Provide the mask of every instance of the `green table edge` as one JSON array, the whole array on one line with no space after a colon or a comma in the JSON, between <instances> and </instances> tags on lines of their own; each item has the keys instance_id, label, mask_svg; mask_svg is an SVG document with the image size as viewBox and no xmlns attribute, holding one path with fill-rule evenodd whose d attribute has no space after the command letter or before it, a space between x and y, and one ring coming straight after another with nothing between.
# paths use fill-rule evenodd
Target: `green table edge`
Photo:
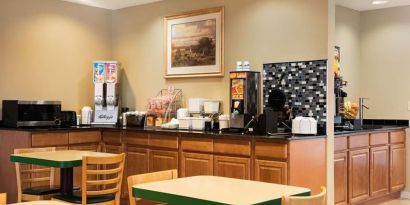
<instances>
[{"instance_id":1,"label":"green table edge","mask_svg":"<svg viewBox=\"0 0 410 205\"><path fill-rule=\"evenodd\" d=\"M11 161L14 162L22 163L27 164L31 164L43 166L59 168L70 168L82 166L82 160L68 161L57 161L49 160L34 158L23 156L11 155L10 158Z\"/></svg>"},{"instance_id":2,"label":"green table edge","mask_svg":"<svg viewBox=\"0 0 410 205\"><path fill-rule=\"evenodd\" d=\"M223 203L210 201L208 200L200 199L172 194L143 189L135 188L133 186L132 193L135 198L140 198L169 204L178 205L190 205L194 204L209 205L230 205ZM275 199L268 201L255 204L253 205L281 205L281 198L277 199ZM292 196L310 196L311 192L309 190L308 192L305 192L298 194Z\"/></svg>"}]
</instances>

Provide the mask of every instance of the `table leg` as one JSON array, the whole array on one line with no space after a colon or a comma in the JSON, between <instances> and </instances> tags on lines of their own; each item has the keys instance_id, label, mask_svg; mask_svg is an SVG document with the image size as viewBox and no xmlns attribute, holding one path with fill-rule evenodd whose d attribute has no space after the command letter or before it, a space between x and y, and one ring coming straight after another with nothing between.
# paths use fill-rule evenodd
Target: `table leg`
<instances>
[{"instance_id":1,"label":"table leg","mask_svg":"<svg viewBox=\"0 0 410 205\"><path fill-rule=\"evenodd\" d=\"M66 195L71 195L73 192L73 168L61 168L60 184L61 188L61 194Z\"/></svg>"}]
</instances>

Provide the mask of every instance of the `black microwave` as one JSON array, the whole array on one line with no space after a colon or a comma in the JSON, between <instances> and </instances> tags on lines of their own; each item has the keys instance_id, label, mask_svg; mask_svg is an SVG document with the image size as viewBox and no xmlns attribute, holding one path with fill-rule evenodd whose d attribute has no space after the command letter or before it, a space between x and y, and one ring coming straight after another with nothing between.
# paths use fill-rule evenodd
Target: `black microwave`
<instances>
[{"instance_id":1,"label":"black microwave","mask_svg":"<svg viewBox=\"0 0 410 205\"><path fill-rule=\"evenodd\" d=\"M61 101L32 101L10 100L3 100L2 105L2 110L3 126L10 127L26 127L49 126L57 126L61 124L60 118L61 114Z\"/></svg>"}]
</instances>

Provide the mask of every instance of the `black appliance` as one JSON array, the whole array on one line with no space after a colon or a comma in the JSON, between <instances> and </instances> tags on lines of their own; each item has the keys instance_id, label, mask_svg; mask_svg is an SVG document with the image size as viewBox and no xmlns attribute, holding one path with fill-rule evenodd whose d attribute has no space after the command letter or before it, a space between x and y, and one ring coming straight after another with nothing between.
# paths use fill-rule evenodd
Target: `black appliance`
<instances>
[{"instance_id":1,"label":"black appliance","mask_svg":"<svg viewBox=\"0 0 410 205\"><path fill-rule=\"evenodd\" d=\"M32 101L10 100L3 100L2 105L2 111L3 125L7 127L25 127L48 126L57 126L61 124L60 118L61 112L61 101Z\"/></svg>"},{"instance_id":2,"label":"black appliance","mask_svg":"<svg viewBox=\"0 0 410 205\"><path fill-rule=\"evenodd\" d=\"M230 109L231 113L230 118L230 128L235 128L240 130L249 128L250 124L254 121L259 114L260 100L259 85L260 87L260 73L251 71L234 71L230 73Z\"/></svg>"},{"instance_id":3,"label":"black appliance","mask_svg":"<svg viewBox=\"0 0 410 205\"><path fill-rule=\"evenodd\" d=\"M76 126L77 124L77 115L75 111L61 111L60 119L62 128L63 127L69 127Z\"/></svg>"}]
</instances>

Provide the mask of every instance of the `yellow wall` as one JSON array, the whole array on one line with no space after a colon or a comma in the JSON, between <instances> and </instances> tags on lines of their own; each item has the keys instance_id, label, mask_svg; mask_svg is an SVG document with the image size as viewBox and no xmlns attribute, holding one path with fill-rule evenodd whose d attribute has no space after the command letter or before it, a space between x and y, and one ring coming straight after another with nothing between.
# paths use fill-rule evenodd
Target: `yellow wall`
<instances>
[{"instance_id":1,"label":"yellow wall","mask_svg":"<svg viewBox=\"0 0 410 205\"><path fill-rule=\"evenodd\" d=\"M234 68L237 60L249 60L254 69L261 71L263 63L319 59L327 59L327 0L310 1L302 0L217 0L201 0L194 3L190 0L168 0L160 2L113 11L113 58L121 61L124 67L123 94L124 105L141 110L145 109L148 98L155 95L161 89L171 85L183 89L185 99L192 97L203 97L223 100L224 112L228 112L229 89L227 73ZM208 8L225 5L225 78L197 78L164 80L163 75L164 70L163 63L163 17L165 16L198 9Z\"/></svg>"},{"instance_id":2,"label":"yellow wall","mask_svg":"<svg viewBox=\"0 0 410 205\"><path fill-rule=\"evenodd\" d=\"M1 0L0 5L0 100L6 99L49 100L62 100L64 109L78 110L86 104L91 105L93 88L92 79L92 61L98 59L109 59L111 55L111 11L54 0Z\"/></svg>"},{"instance_id":3,"label":"yellow wall","mask_svg":"<svg viewBox=\"0 0 410 205\"><path fill-rule=\"evenodd\" d=\"M362 12L361 17L361 68L362 78L361 93L371 99L367 102L371 109L366 112L366 117L373 118L377 118L410 119L410 111L408 111L408 101L410 101L410 69L407 62L410 51L410 6L401 7Z\"/></svg>"},{"instance_id":4,"label":"yellow wall","mask_svg":"<svg viewBox=\"0 0 410 205\"><path fill-rule=\"evenodd\" d=\"M348 81L347 85L344 89L348 94L347 100L357 102L360 95L360 28L360 12L348 8L337 6L336 9L336 32L335 41L337 46L341 47L341 73L344 79Z\"/></svg>"},{"instance_id":5,"label":"yellow wall","mask_svg":"<svg viewBox=\"0 0 410 205\"><path fill-rule=\"evenodd\" d=\"M347 90L349 94L355 93L361 96L371 98L366 102L371 108L365 111L365 118L382 119L399 119L410 120L410 111L407 110L407 101L410 101L410 70L406 64L406 60L410 51L410 6L402 7L393 8L362 12L358 12L353 10L342 7L337 7L336 14L336 43L342 47L342 72L350 85L355 84L359 81L359 85ZM408 152L406 157L407 163L407 176L410 175L410 152ZM410 177L407 177L406 191L410 192ZM407 131L407 138L410 138L410 128ZM406 146L410 146L409 139Z\"/></svg>"}]
</instances>

